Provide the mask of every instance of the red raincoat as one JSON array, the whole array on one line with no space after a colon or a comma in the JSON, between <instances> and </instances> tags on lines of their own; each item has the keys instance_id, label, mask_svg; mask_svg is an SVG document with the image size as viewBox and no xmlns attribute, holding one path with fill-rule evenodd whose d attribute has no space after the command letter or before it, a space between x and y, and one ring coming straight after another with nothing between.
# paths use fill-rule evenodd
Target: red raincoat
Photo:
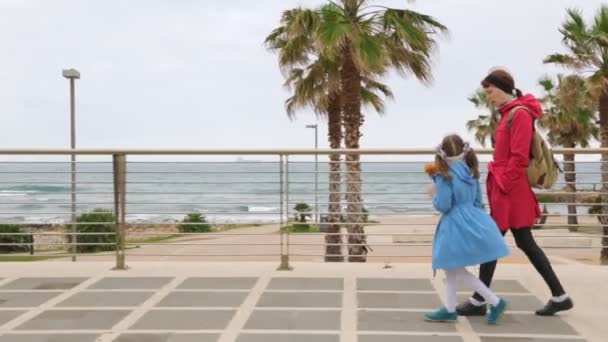
<instances>
[{"instance_id":1,"label":"red raincoat","mask_svg":"<svg viewBox=\"0 0 608 342\"><path fill-rule=\"evenodd\" d=\"M533 95L527 94L504 105L500 108L501 118L495 134L496 139L493 160L488 166L487 192L492 216L496 222L501 231L533 226L541 214L537 199L528 182L526 170L529 160L530 147L534 130L534 121L542 116L541 104ZM517 110L509 127L507 122L510 110L516 106L524 106L528 108L529 112L523 109Z\"/></svg>"}]
</instances>

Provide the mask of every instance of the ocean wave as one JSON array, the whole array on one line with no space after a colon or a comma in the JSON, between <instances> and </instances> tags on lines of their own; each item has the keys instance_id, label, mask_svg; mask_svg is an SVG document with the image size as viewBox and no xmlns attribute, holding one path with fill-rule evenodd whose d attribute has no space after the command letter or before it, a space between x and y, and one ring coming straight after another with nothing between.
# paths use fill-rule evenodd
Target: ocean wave
<instances>
[{"instance_id":1,"label":"ocean wave","mask_svg":"<svg viewBox=\"0 0 608 342\"><path fill-rule=\"evenodd\" d=\"M6 188L0 189L0 194L10 194L14 195L23 194L37 193L44 192L55 192L59 193L64 192L70 192L72 188L65 186L43 185L20 185L18 186L14 186Z\"/></svg>"},{"instance_id":2,"label":"ocean wave","mask_svg":"<svg viewBox=\"0 0 608 342\"><path fill-rule=\"evenodd\" d=\"M274 207L254 206L239 206L238 209L239 211L248 212L269 212L278 211L279 209L278 207Z\"/></svg>"}]
</instances>

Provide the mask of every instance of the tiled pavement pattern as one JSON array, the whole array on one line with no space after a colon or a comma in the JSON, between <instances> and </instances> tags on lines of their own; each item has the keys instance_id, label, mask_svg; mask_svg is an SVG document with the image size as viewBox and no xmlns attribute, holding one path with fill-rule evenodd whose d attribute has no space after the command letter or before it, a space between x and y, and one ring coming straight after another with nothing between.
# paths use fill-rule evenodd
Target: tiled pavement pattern
<instances>
[{"instance_id":1,"label":"tiled pavement pattern","mask_svg":"<svg viewBox=\"0 0 608 342\"><path fill-rule=\"evenodd\" d=\"M329 278L251 277L229 278L197 277L124 277L58 278L11 278L0 280L0 342L83 342L104 341L127 342L351 342L468 342L463 336L475 336L474 340L484 342L583 342L574 329L559 317L544 318L533 316L532 310L542 306L542 302L515 280L497 280L493 288L511 302L510 310L499 326L487 326L482 319L461 319L458 324L425 323L422 314L438 307L441 300L430 279L376 278Z\"/></svg>"}]
</instances>

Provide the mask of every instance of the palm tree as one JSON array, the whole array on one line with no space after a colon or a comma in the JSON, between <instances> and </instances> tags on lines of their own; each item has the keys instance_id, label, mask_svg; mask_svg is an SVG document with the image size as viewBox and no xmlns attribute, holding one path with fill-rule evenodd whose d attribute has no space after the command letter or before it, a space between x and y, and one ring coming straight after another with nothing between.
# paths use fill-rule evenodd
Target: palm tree
<instances>
[{"instance_id":1,"label":"palm tree","mask_svg":"<svg viewBox=\"0 0 608 342\"><path fill-rule=\"evenodd\" d=\"M593 98L589 96L585 80L576 75L564 76L558 75L557 84L549 77L542 78L539 83L545 91L545 95L541 99L545 113L539 121L540 127L546 129L548 142L555 146L562 146L566 148L583 147L588 147L591 139L598 137L598 128L596 124L595 105ZM564 166L566 186L566 191L576 193L575 155L567 152L564 156ZM576 195L568 196L567 202L572 203L568 205L568 223L570 231L576 231L578 222L576 204Z\"/></svg>"},{"instance_id":2,"label":"palm tree","mask_svg":"<svg viewBox=\"0 0 608 342\"><path fill-rule=\"evenodd\" d=\"M576 70L584 75L589 84L589 91L599 96L598 108L599 112L600 136L601 147L608 148L608 6L602 5L589 25L585 22L580 11L575 9L568 9L567 14L567 19L559 30L563 37L562 42L569 52L565 54L554 54L547 57L544 63L555 63ZM608 153L602 153L602 202L608 204ZM600 216L604 222L602 243L604 247L601 252L601 258L602 262L608 262L608 216ZM608 215L608 206L604 206L603 213Z\"/></svg>"},{"instance_id":3,"label":"palm tree","mask_svg":"<svg viewBox=\"0 0 608 342\"><path fill-rule=\"evenodd\" d=\"M499 123L498 113L495 107L486 100L485 93L481 90L477 90L468 100L473 103L477 109L481 109L488 112L487 114L478 115L477 119L469 120L466 124L468 131L475 131L475 139L485 148L487 138L490 137L491 145L493 148L495 144L495 131Z\"/></svg>"},{"instance_id":4,"label":"palm tree","mask_svg":"<svg viewBox=\"0 0 608 342\"><path fill-rule=\"evenodd\" d=\"M293 119L297 110L307 108L313 109L318 116L328 118L328 141L331 149L340 149L342 145L342 118L339 62L317 50L314 41L316 26L319 21L319 12L307 9L298 8L284 12L281 21L282 25L273 31L266 39L266 45L272 50L279 51L279 63L287 78L285 86L293 91L293 95L286 100L285 104L288 116ZM338 262L343 261L341 246L342 241L340 233L341 201L340 185L341 181L341 154L330 154L330 158L328 213L328 229L325 238L326 244L325 261ZM387 86L374 80L366 75L362 81L361 96L363 102L382 114L384 110L384 101L380 94L387 98L392 98L393 94Z\"/></svg>"},{"instance_id":5,"label":"palm tree","mask_svg":"<svg viewBox=\"0 0 608 342\"><path fill-rule=\"evenodd\" d=\"M358 150L364 118L361 112L361 86L364 75L381 75L393 68L402 75L412 74L424 83L431 83L431 57L437 45L435 38L436 34L447 32L447 28L433 18L407 9L399 9L370 5L368 0L336 0L320 8L321 18L316 40L324 54L339 57L343 120L345 132L345 148ZM365 262L367 252L366 239L362 222L361 174L360 155L353 153L346 156L347 170L347 216L349 235L349 262Z\"/></svg>"}]
</instances>

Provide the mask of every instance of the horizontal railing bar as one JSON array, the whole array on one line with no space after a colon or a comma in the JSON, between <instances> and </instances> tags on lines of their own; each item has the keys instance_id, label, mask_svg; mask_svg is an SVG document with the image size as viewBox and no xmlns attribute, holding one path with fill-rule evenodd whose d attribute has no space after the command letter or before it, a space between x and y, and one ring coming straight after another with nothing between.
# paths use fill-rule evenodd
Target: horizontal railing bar
<instances>
[{"instance_id":1,"label":"horizontal railing bar","mask_svg":"<svg viewBox=\"0 0 608 342\"><path fill-rule=\"evenodd\" d=\"M44 246L65 245L70 245L91 246L102 246L111 245L115 247L116 243L73 243L69 242L57 243L52 243L48 242L50 243L0 243L0 246Z\"/></svg>"},{"instance_id":2,"label":"horizontal railing bar","mask_svg":"<svg viewBox=\"0 0 608 342\"><path fill-rule=\"evenodd\" d=\"M276 202L127 202L128 205L225 205L248 205L252 206L259 205L276 205ZM378 202L368 203L360 202L366 205L431 205L430 201L424 202ZM578 203L566 202L541 202L542 205L572 205L581 206L608 205L608 203L600 203L582 202ZM0 205L35 205L33 204L44 206L45 204L38 202L0 202ZM77 206L92 205L113 205L113 202L82 202L78 201ZM338 204L347 205L354 202L329 202L319 201L319 205ZM71 202L49 202L48 205L66 205L71 204ZM294 204L298 203L298 200L293 199L286 203Z\"/></svg>"},{"instance_id":3,"label":"horizontal railing bar","mask_svg":"<svg viewBox=\"0 0 608 342\"><path fill-rule=\"evenodd\" d=\"M66 212L0 212L0 215L29 215L33 216L40 215L56 215L83 214L92 213L89 211L79 211L73 212L70 211ZM193 211L155 211L151 212L132 212L126 213L127 217L131 215L184 215L193 213ZM318 214L323 215L341 214L344 215L350 214L373 215L399 215L399 213L379 211L374 211L372 212L318 212ZM584 214L586 213L570 214L565 213L563 214L541 214L541 217L561 217L576 216L585 217L608 216L608 214ZM214 212L206 211L205 215L251 215L251 212ZM407 212L402 215L413 216L431 216L439 213L433 212L422 212L418 213L414 212ZM271 212L255 212L255 215L279 215L278 210ZM289 214L297 215L301 215L297 212L292 212ZM311 216L314 212L308 212Z\"/></svg>"},{"instance_id":4,"label":"horizontal railing bar","mask_svg":"<svg viewBox=\"0 0 608 342\"><path fill-rule=\"evenodd\" d=\"M138 253L136 254L128 253L125 251L125 255L138 256L144 256L167 257L245 257L249 258L254 257L277 257L281 255L279 254L222 254L147 254L149 253L143 254Z\"/></svg>"},{"instance_id":5,"label":"horizontal railing bar","mask_svg":"<svg viewBox=\"0 0 608 342\"><path fill-rule=\"evenodd\" d=\"M49 232L37 233L33 232L29 233L24 233L0 232L0 236L28 236L32 235L41 236L63 236L86 235L92 235L97 236L112 235L116 235L116 232L67 232L63 233L55 232Z\"/></svg>"},{"instance_id":6,"label":"horizontal railing bar","mask_svg":"<svg viewBox=\"0 0 608 342\"><path fill-rule=\"evenodd\" d=\"M344 154L374 155L376 154L397 155L401 154L418 155L436 155L435 149L420 149L416 148L404 149L366 149L0 149L0 155L111 155L115 154L122 155L231 155L237 154L242 155L315 155ZM595 154L608 153L608 148L553 148L553 153L560 154ZM483 154L491 154L493 150L486 148L475 149L476 153Z\"/></svg>"}]
</instances>

